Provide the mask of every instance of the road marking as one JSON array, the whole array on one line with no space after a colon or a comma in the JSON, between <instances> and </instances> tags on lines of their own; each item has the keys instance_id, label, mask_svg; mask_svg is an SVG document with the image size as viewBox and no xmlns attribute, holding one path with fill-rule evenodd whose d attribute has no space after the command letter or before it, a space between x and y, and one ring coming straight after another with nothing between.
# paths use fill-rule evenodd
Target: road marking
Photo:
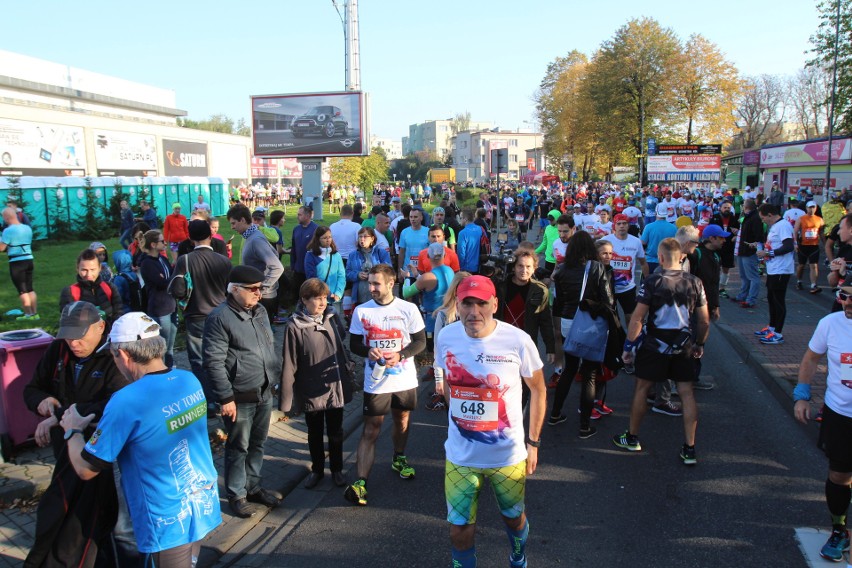
<instances>
[{"instance_id":1,"label":"road marking","mask_svg":"<svg viewBox=\"0 0 852 568\"><path fill-rule=\"evenodd\" d=\"M842 564L832 564L821 557L819 553L820 549L824 545L831 533L829 530L805 527L795 529L795 535L802 553L809 567L814 568L818 567L823 568L827 566L842 566ZM847 552L847 568L852 568L849 555Z\"/></svg>"}]
</instances>

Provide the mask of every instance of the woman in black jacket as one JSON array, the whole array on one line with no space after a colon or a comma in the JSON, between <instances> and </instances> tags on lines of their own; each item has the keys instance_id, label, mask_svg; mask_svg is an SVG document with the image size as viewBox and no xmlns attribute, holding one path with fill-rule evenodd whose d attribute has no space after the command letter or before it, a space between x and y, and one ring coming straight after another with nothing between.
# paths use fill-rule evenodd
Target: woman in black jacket
<instances>
[{"instance_id":1,"label":"woman in black jacket","mask_svg":"<svg viewBox=\"0 0 852 568\"><path fill-rule=\"evenodd\" d=\"M167 346L164 362L170 369L173 365L173 349L177 330L176 307L176 301L167 291L173 268L165 255L166 245L162 232L158 230L150 230L144 234L144 255L140 262L140 274L147 292L147 305L145 313L156 321L160 326L160 334L166 340Z\"/></svg>"},{"instance_id":2,"label":"woman in black jacket","mask_svg":"<svg viewBox=\"0 0 852 568\"><path fill-rule=\"evenodd\" d=\"M611 277L599 261L596 248L590 235L583 231L578 231L569 242L564 260L557 268L554 275L556 292L553 309L554 315L561 318L562 336L567 338L579 304L584 300L596 303L610 310L615 310L615 302L610 281ZM600 368L600 362L583 361L565 351L563 370L557 386L548 423L551 427L566 421L567 417L561 411L578 368L582 378L582 387L580 403L580 424L579 437L585 439L595 434L596 430L589 422L594 402L595 390L595 380ZM584 291L582 287L588 264L588 276Z\"/></svg>"}]
</instances>

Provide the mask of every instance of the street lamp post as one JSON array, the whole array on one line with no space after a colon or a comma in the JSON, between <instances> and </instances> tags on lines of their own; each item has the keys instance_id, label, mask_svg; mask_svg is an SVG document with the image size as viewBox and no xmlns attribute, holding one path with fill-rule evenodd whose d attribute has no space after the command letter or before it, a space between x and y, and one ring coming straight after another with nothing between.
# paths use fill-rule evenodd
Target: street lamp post
<instances>
[{"instance_id":1,"label":"street lamp post","mask_svg":"<svg viewBox=\"0 0 852 568\"><path fill-rule=\"evenodd\" d=\"M395 185L396 179L397 174L395 173L391 174L393 175L394 183Z\"/></svg>"},{"instance_id":2,"label":"street lamp post","mask_svg":"<svg viewBox=\"0 0 852 568\"><path fill-rule=\"evenodd\" d=\"M833 75L830 108L827 158L825 179L823 189L824 192L823 199L826 199L830 190L830 180L832 160L832 146L834 130L834 120L836 96L837 76L837 66L839 46L839 31L841 11L841 4L840 0L836 0L837 4L837 9L835 25L835 39L833 59Z\"/></svg>"}]
</instances>

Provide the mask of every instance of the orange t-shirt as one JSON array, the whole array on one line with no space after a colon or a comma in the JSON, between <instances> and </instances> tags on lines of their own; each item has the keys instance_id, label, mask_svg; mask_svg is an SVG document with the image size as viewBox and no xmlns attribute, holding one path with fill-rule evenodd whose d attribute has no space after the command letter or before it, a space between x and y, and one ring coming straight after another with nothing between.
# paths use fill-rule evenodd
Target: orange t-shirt
<instances>
[{"instance_id":1,"label":"orange t-shirt","mask_svg":"<svg viewBox=\"0 0 852 568\"><path fill-rule=\"evenodd\" d=\"M816 215L808 215L806 214L800 218L800 245L811 246L819 244L819 234L824 222L822 218Z\"/></svg>"}]
</instances>

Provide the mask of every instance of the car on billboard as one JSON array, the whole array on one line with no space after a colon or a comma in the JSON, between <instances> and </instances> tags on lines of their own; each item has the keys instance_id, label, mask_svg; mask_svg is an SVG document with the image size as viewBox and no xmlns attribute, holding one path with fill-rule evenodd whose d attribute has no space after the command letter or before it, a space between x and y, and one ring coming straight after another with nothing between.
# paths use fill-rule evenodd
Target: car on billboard
<instances>
[{"instance_id":1,"label":"car on billboard","mask_svg":"<svg viewBox=\"0 0 852 568\"><path fill-rule=\"evenodd\" d=\"M314 106L308 111L294 118L291 124L291 131L294 137L299 138L309 135L320 135L328 138L332 138L336 136L347 136L348 132L348 122L345 118L340 108L328 105Z\"/></svg>"}]
</instances>

